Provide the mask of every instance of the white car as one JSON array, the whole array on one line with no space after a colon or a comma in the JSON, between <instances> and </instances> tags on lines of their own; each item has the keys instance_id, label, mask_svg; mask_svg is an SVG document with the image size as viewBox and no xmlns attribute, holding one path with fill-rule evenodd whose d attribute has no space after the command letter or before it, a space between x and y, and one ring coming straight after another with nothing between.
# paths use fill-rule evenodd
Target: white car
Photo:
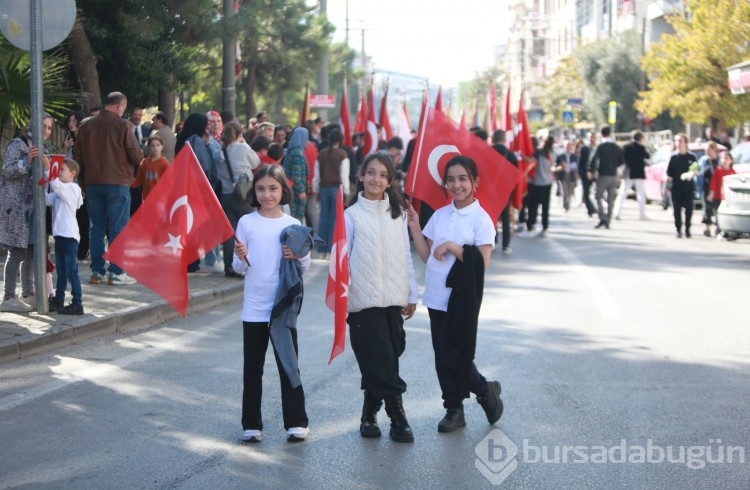
<instances>
[{"instance_id":1,"label":"white car","mask_svg":"<svg viewBox=\"0 0 750 490\"><path fill-rule=\"evenodd\" d=\"M721 203L717 211L718 217L718 222L724 236L728 238L736 238L744 236L750 236L750 173L741 173L739 174L725 176L723 180L723 195L724 199Z\"/></svg>"}]
</instances>

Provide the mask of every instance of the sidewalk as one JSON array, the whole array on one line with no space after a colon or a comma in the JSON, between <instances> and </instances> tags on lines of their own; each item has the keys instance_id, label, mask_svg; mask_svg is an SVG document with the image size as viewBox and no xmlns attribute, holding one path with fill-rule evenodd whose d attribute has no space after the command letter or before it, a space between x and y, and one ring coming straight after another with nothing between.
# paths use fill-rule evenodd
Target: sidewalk
<instances>
[{"instance_id":1,"label":"sidewalk","mask_svg":"<svg viewBox=\"0 0 750 490\"><path fill-rule=\"evenodd\" d=\"M90 273L87 261L81 261L79 271L81 276L83 303L85 314L81 316L60 315L55 312L43 315L34 311L30 313L14 313L0 312L0 363L27 357L34 354L73 344L95 336L156 325L180 316L173 308L153 292L140 284L116 286L88 284ZM228 302L242 295L244 283L242 279L226 278L223 273L213 273L207 276L188 276L189 300L187 315ZM69 303L71 299L68 291L65 302ZM20 280L16 292L21 295Z\"/></svg>"}]
</instances>

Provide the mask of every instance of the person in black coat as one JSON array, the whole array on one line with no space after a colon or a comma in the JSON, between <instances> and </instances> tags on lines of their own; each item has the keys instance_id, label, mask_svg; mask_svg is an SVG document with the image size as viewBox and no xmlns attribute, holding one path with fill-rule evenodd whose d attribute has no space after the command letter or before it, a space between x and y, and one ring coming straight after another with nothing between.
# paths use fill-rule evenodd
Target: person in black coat
<instances>
[{"instance_id":1,"label":"person in black coat","mask_svg":"<svg viewBox=\"0 0 750 490\"><path fill-rule=\"evenodd\" d=\"M671 156L667 169L667 179L671 189L674 213L674 220L677 238L682 238L682 209L684 209L685 218L684 222L685 238L691 238L690 230L693 207L694 185L693 177L697 171L698 162L696 156L687 150L688 144L687 135L679 132L675 137L675 141L678 151Z\"/></svg>"},{"instance_id":2,"label":"person in black coat","mask_svg":"<svg viewBox=\"0 0 750 490\"><path fill-rule=\"evenodd\" d=\"M591 157L594 153L596 146L596 133L588 133L589 145L582 146L578 155L578 174L582 183L582 200L586 207L589 217L593 216L596 212L596 209L590 198L591 180L588 176L589 168L589 164Z\"/></svg>"}]
</instances>

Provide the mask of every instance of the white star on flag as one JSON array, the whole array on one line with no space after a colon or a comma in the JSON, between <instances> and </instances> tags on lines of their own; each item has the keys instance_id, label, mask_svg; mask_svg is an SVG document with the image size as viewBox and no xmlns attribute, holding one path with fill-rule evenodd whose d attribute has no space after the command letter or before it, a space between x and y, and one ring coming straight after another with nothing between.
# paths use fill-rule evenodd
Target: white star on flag
<instances>
[{"instance_id":1,"label":"white star on flag","mask_svg":"<svg viewBox=\"0 0 750 490\"><path fill-rule=\"evenodd\" d=\"M173 254L176 255L177 249L182 250L183 248L182 244L180 243L181 235L175 236L171 235L173 234L168 233L169 239L168 243L165 244L164 247L171 247L173 251Z\"/></svg>"}]
</instances>

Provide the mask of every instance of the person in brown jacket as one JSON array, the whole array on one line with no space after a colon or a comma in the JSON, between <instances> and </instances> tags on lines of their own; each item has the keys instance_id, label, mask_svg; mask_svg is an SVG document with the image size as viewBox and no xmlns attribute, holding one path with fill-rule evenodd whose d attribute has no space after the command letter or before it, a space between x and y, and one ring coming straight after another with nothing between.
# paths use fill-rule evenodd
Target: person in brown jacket
<instances>
[{"instance_id":1,"label":"person in brown jacket","mask_svg":"<svg viewBox=\"0 0 750 490\"><path fill-rule=\"evenodd\" d=\"M138 166L144 156L136 139L132 123L122 118L127 106L127 97L119 92L112 92L106 97L104 110L97 115L84 121L80 127L73 157L80 164L81 170L78 182L86 195L90 222L91 284L103 284L105 273L104 246L105 224L108 239L111 244L128 222L130 210L130 194L129 187L134 177L133 169ZM115 264L109 263L108 285L133 284L137 282Z\"/></svg>"},{"instance_id":2,"label":"person in brown jacket","mask_svg":"<svg viewBox=\"0 0 750 490\"><path fill-rule=\"evenodd\" d=\"M349 195L349 167L350 163L346 152L340 148L343 138L341 131L334 129L329 132L328 137L329 146L320 151L316 161L312 185L313 193L320 202L320 212L318 233L325 243L317 247L322 258L328 258L331 251L336 213L336 199L338 188L342 185L344 195Z\"/></svg>"}]
</instances>

